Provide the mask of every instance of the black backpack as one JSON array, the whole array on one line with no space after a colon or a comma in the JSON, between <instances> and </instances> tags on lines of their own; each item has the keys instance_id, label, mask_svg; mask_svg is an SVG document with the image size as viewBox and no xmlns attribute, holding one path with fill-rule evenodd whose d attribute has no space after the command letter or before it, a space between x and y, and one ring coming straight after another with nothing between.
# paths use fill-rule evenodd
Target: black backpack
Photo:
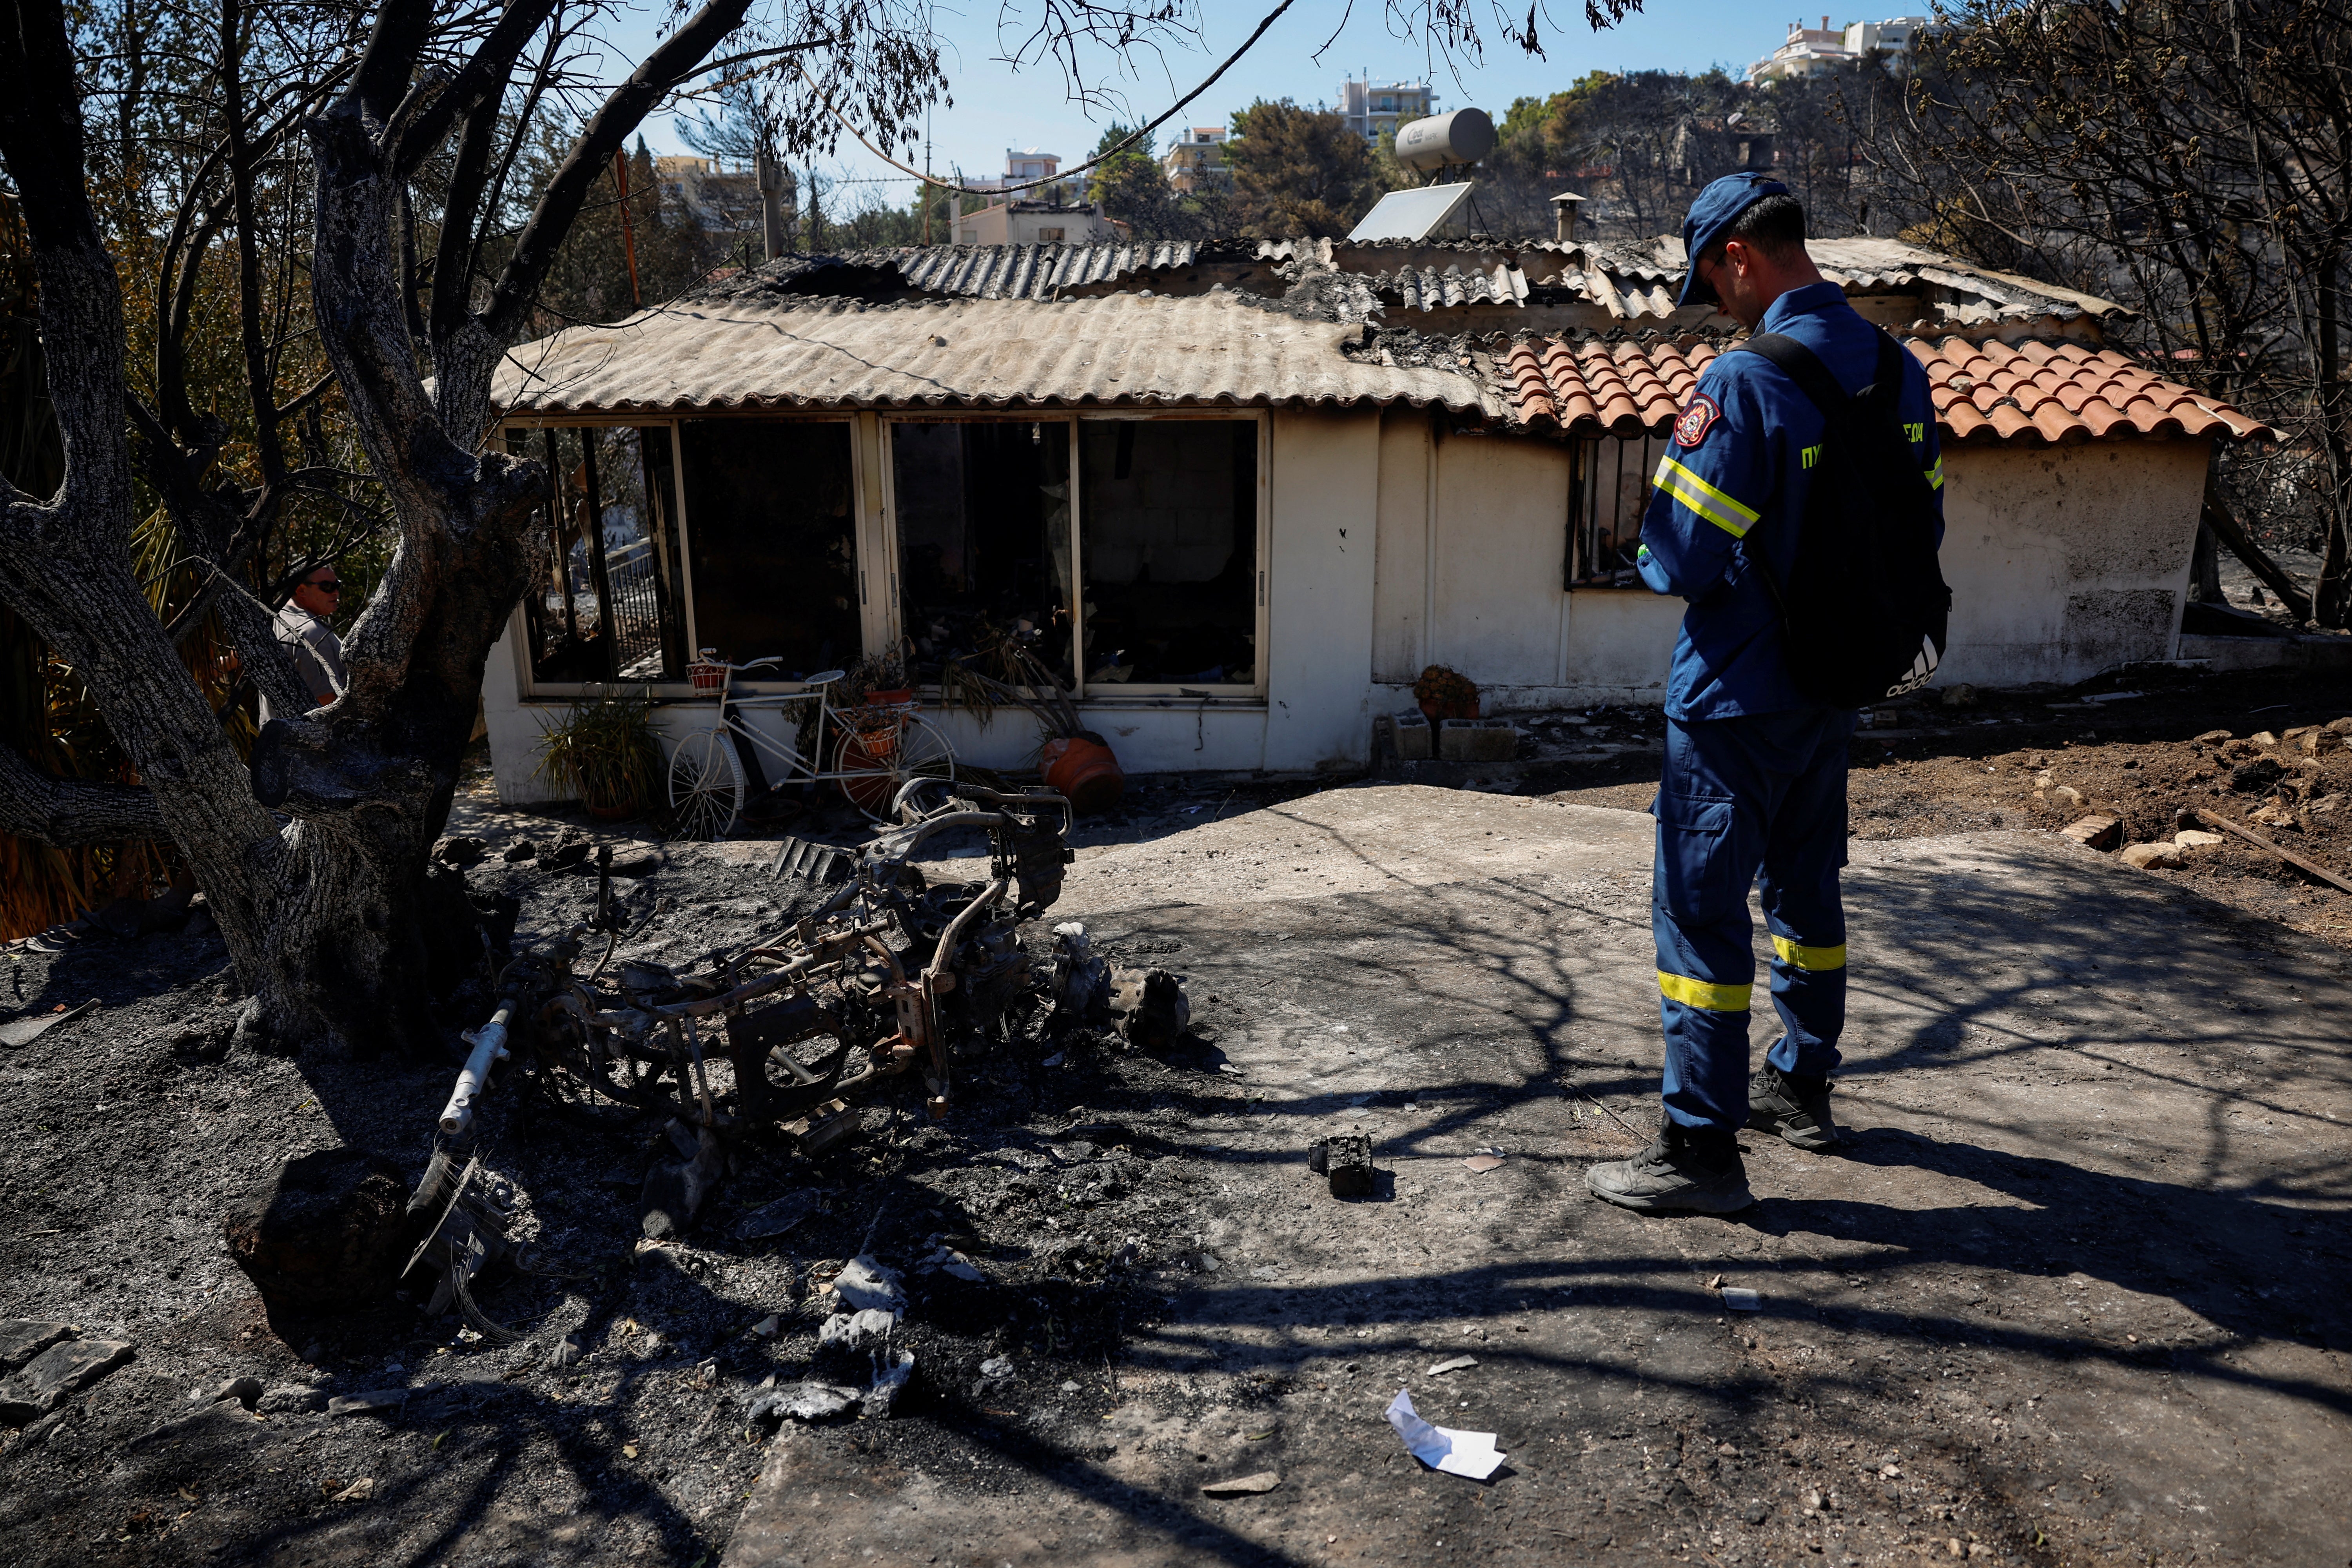
<instances>
[{"instance_id":1,"label":"black backpack","mask_svg":"<svg viewBox=\"0 0 2352 1568\"><path fill-rule=\"evenodd\" d=\"M1759 556L1748 558L1775 601L1793 684L1807 700L1833 708L1856 708L1921 689L1933 677L1946 645L1951 596L1938 564L1934 494L1901 427L1904 350L1882 330L1873 383L1849 396L1810 349L1778 332L1756 335L1740 347L1763 356L1787 373L1821 412L1826 424L1786 585Z\"/></svg>"}]
</instances>

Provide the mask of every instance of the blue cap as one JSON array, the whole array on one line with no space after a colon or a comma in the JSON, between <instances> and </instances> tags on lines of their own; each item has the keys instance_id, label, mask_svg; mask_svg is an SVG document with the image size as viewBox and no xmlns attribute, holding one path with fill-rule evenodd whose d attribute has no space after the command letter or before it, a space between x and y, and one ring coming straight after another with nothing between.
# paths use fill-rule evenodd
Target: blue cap
<instances>
[{"instance_id":1,"label":"blue cap","mask_svg":"<svg viewBox=\"0 0 2352 1568\"><path fill-rule=\"evenodd\" d=\"M1758 172L1741 172L1724 176L1706 184L1693 203L1683 228L1687 271L1676 305L1691 303L1696 296L1703 300L1712 293L1701 283L1696 260L1747 208L1768 196L1790 194L1786 184Z\"/></svg>"}]
</instances>

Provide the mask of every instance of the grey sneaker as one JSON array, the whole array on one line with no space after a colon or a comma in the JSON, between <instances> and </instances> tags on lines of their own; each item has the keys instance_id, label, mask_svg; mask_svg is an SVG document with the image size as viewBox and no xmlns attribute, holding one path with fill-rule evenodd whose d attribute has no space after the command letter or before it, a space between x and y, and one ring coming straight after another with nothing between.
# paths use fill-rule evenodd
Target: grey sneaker
<instances>
[{"instance_id":1,"label":"grey sneaker","mask_svg":"<svg viewBox=\"0 0 2352 1568\"><path fill-rule=\"evenodd\" d=\"M1693 1135L1676 1124L1667 1124L1653 1144L1631 1160L1598 1164L1587 1170L1587 1186L1596 1196L1622 1207L1642 1212L1687 1212L1729 1215L1754 1205L1736 1142L1730 1134Z\"/></svg>"},{"instance_id":2,"label":"grey sneaker","mask_svg":"<svg viewBox=\"0 0 2352 1568\"><path fill-rule=\"evenodd\" d=\"M1801 1082L1768 1064L1750 1079L1748 1126L1753 1130L1775 1133L1797 1148L1818 1152L1836 1147L1842 1136L1830 1110L1830 1089L1826 1078L1809 1083Z\"/></svg>"}]
</instances>

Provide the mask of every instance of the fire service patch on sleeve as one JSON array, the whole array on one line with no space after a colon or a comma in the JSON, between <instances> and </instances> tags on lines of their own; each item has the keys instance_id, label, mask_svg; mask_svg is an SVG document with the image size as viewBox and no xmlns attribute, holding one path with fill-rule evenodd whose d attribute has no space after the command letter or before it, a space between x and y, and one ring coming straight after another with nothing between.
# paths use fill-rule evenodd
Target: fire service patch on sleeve
<instances>
[{"instance_id":1,"label":"fire service patch on sleeve","mask_svg":"<svg viewBox=\"0 0 2352 1568\"><path fill-rule=\"evenodd\" d=\"M1694 396L1678 416L1674 429L1676 445L1688 448L1699 446L1719 416L1719 409L1709 397L1702 394Z\"/></svg>"}]
</instances>

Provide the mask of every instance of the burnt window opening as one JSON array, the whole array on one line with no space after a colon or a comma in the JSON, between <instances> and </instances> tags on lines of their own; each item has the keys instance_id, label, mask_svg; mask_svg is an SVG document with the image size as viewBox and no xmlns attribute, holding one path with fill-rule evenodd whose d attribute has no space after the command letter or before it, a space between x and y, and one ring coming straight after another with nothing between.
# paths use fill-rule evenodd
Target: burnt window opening
<instances>
[{"instance_id":1,"label":"burnt window opening","mask_svg":"<svg viewBox=\"0 0 2352 1568\"><path fill-rule=\"evenodd\" d=\"M947 660L975 653L984 642L1013 634L1061 680L1074 684L1071 625L1070 428L1066 421L1027 422L893 422L890 441L898 548L900 620L914 680L936 683Z\"/></svg>"},{"instance_id":2,"label":"burnt window opening","mask_svg":"<svg viewBox=\"0 0 2352 1568\"><path fill-rule=\"evenodd\" d=\"M1255 420L1129 420L1085 421L1080 435L1082 622L1087 685L1250 686L1257 680L1258 425Z\"/></svg>"},{"instance_id":3,"label":"burnt window opening","mask_svg":"<svg viewBox=\"0 0 2352 1568\"><path fill-rule=\"evenodd\" d=\"M1578 588L1641 586L1638 563L1642 521L1651 495L1653 475L1666 448L1666 437L1644 436L1629 439L1609 437L1579 441L1573 446L1564 587Z\"/></svg>"},{"instance_id":4,"label":"burnt window opening","mask_svg":"<svg viewBox=\"0 0 2352 1568\"><path fill-rule=\"evenodd\" d=\"M685 679L685 630L670 434L667 428L612 426L507 431L508 450L541 460L550 474L551 500L539 510L536 525L549 542L546 576L524 599L531 680L536 684Z\"/></svg>"},{"instance_id":5,"label":"burnt window opening","mask_svg":"<svg viewBox=\"0 0 2352 1568\"><path fill-rule=\"evenodd\" d=\"M687 421L679 426L696 642L731 664L775 655L782 662L774 677L793 679L855 661L862 637L854 528L854 487L851 426L845 422Z\"/></svg>"}]
</instances>

